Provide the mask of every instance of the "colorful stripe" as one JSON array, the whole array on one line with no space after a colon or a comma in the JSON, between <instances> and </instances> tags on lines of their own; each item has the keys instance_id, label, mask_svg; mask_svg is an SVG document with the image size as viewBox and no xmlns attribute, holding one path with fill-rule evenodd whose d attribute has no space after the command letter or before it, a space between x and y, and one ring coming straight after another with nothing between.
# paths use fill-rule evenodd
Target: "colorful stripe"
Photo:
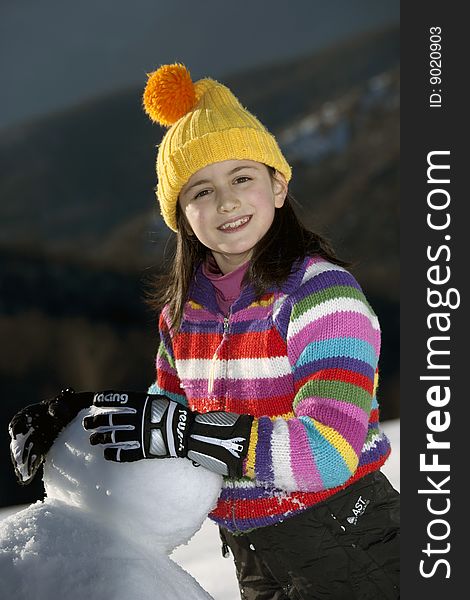
<instances>
[{"instance_id":1,"label":"colorful stripe","mask_svg":"<svg viewBox=\"0 0 470 600\"><path fill-rule=\"evenodd\" d=\"M220 524L234 531L242 531L281 521L306 509L382 465L390 451L389 441L380 431L378 405L375 395L378 381L378 358L380 350L380 330L378 321L355 278L343 268L316 257L307 259L294 269L283 287L255 301L253 289L247 285L232 307L227 326L224 331L224 317L219 313L212 284L198 270L179 332L170 332L167 310L162 311L160 322L161 343L157 356L157 384L153 388L189 405L196 411L224 410L254 415L248 454L244 462L244 479L225 480L218 505L211 517Z\"/></svg>"}]
</instances>

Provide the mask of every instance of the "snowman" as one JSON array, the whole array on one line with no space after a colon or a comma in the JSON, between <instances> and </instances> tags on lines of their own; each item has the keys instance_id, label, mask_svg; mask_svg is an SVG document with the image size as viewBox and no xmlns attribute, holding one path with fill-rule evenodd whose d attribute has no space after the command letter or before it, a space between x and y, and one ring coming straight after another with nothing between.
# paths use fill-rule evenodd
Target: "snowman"
<instances>
[{"instance_id":1,"label":"snowman","mask_svg":"<svg viewBox=\"0 0 470 600\"><path fill-rule=\"evenodd\" d=\"M45 499L9 517L0 523L0 579L2 583L2 597L18 600L102 600L107 597L116 600L166 600L211 599L193 577L173 561L168 555L178 546L187 543L200 527L217 500L222 482L222 475L195 465L187 458L171 458L120 464L105 460L101 448L89 444L89 434L82 426L83 417L100 410L94 407L84 410L61 432L48 453L44 468Z\"/></svg>"}]
</instances>

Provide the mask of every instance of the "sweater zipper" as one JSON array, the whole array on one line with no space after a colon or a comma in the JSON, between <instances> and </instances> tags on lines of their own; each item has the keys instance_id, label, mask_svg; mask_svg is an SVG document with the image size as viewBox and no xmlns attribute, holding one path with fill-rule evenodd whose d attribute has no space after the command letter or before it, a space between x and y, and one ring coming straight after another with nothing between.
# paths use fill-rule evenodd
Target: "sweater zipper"
<instances>
[{"instance_id":1,"label":"sweater zipper","mask_svg":"<svg viewBox=\"0 0 470 600\"><path fill-rule=\"evenodd\" d=\"M219 345L215 351L212 359L210 368L208 384L208 395L212 394L214 386L215 376L215 371L218 357L218 353L228 333L229 325L229 321L230 313L224 317L223 324L223 336L221 341Z\"/></svg>"}]
</instances>

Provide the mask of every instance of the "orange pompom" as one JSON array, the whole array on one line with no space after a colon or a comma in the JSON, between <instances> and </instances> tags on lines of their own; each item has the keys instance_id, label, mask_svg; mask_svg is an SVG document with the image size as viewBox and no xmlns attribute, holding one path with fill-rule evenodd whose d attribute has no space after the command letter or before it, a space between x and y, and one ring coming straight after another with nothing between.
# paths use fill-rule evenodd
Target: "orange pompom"
<instances>
[{"instance_id":1,"label":"orange pompom","mask_svg":"<svg viewBox=\"0 0 470 600\"><path fill-rule=\"evenodd\" d=\"M170 126L178 120L194 107L196 103L196 95L195 88L188 70L185 66L179 63L164 65L154 72L149 74L147 84L144 91L143 98L143 102L145 111L153 121L165 126Z\"/></svg>"}]
</instances>

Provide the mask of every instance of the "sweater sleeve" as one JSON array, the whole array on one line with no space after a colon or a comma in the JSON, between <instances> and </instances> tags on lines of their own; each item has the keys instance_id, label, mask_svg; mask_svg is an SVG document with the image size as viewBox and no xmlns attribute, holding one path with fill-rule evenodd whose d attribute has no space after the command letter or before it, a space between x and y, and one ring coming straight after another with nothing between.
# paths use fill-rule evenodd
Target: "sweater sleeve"
<instances>
[{"instance_id":1,"label":"sweater sleeve","mask_svg":"<svg viewBox=\"0 0 470 600\"><path fill-rule=\"evenodd\" d=\"M169 398L178 402L184 405L188 405L186 397L182 389L180 380L176 370L171 338L165 306L159 317L159 329L160 341L156 358L156 381L148 388L148 393L165 395Z\"/></svg>"},{"instance_id":2,"label":"sweater sleeve","mask_svg":"<svg viewBox=\"0 0 470 600\"><path fill-rule=\"evenodd\" d=\"M312 267L297 291L287 299L284 311L282 332L287 341L288 358L293 372L294 384L292 412L278 417L260 417L254 421L245 471L246 476L287 491L318 491L342 485L355 473L367 434L369 417L375 390L376 374L380 345L380 332L378 320L353 276L342 268L328 263L318 263Z\"/></svg>"}]
</instances>

